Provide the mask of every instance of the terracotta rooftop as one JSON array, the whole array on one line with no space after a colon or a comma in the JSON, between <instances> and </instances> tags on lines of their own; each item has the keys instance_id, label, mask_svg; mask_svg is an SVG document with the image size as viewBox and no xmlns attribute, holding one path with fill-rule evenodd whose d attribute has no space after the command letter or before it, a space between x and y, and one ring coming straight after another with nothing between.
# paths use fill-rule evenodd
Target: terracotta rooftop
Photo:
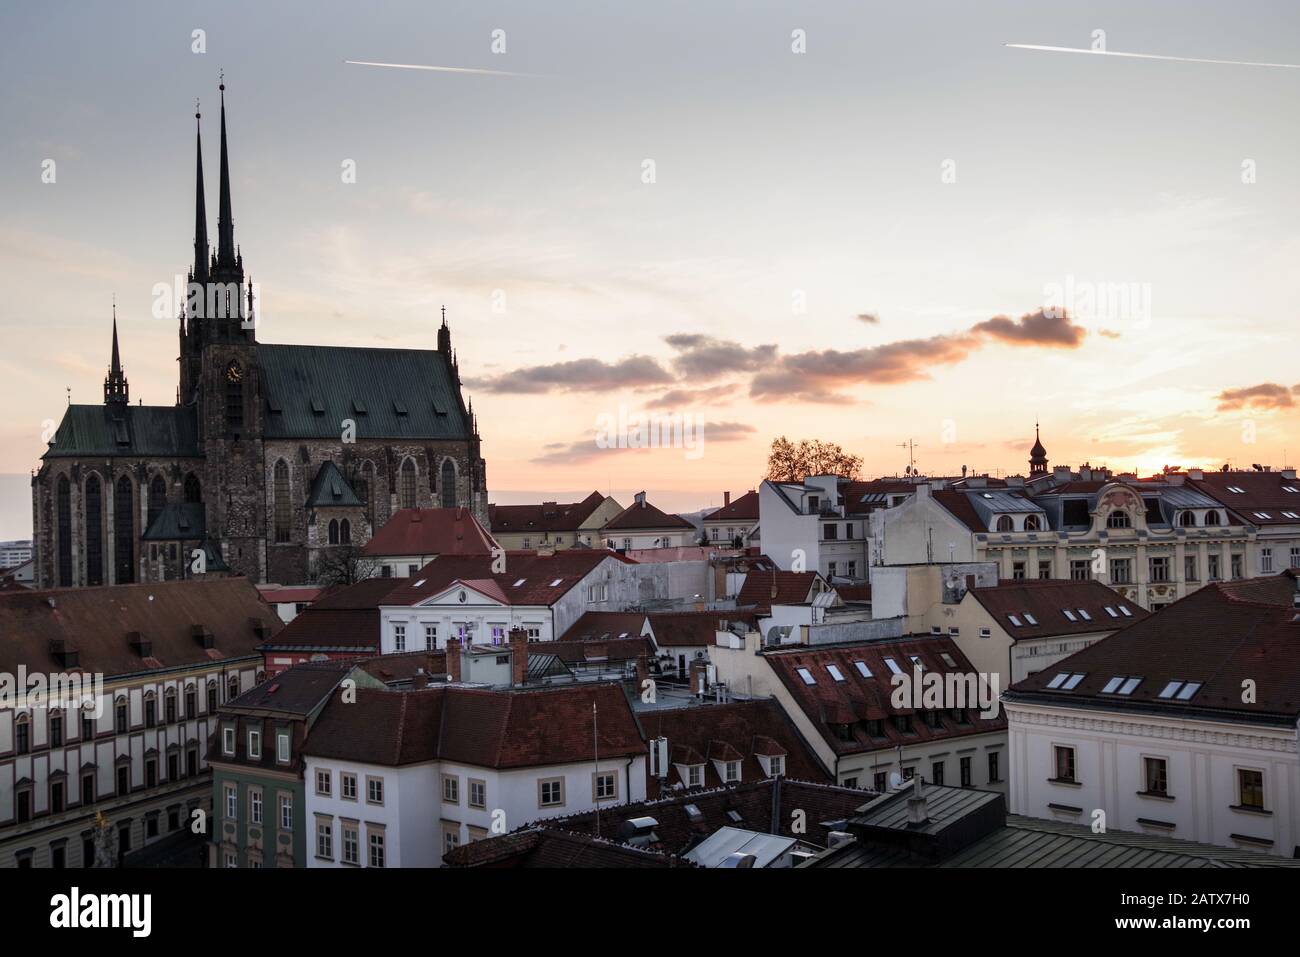
<instances>
[{"instance_id":1,"label":"terracotta rooftop","mask_svg":"<svg viewBox=\"0 0 1300 957\"><path fill-rule=\"evenodd\" d=\"M576 503L566 503L546 502L539 504L509 505L489 505L489 523L492 529L498 532L522 533L527 532L562 532L577 531L582 525L601 505L606 498L597 491L593 491L586 499Z\"/></svg>"},{"instance_id":2,"label":"terracotta rooftop","mask_svg":"<svg viewBox=\"0 0 1300 957\"><path fill-rule=\"evenodd\" d=\"M494 558L487 556L441 556L428 563L410 578L401 580L398 585L384 600L384 605L412 605L439 594L458 581L492 581L509 604L552 605L606 559L635 564L614 552L603 549L564 549L549 555L540 555L534 551L510 551L505 553L506 573L493 573Z\"/></svg>"},{"instance_id":3,"label":"terracotta rooftop","mask_svg":"<svg viewBox=\"0 0 1300 957\"><path fill-rule=\"evenodd\" d=\"M364 556L490 555L497 543L468 508L451 508L400 509L386 522L362 549Z\"/></svg>"},{"instance_id":4,"label":"terracotta rooftop","mask_svg":"<svg viewBox=\"0 0 1300 957\"><path fill-rule=\"evenodd\" d=\"M665 513L642 497L610 520L602 527L602 534L615 531L657 530L662 529L695 529L692 524L679 516Z\"/></svg>"},{"instance_id":5,"label":"terracotta rooftop","mask_svg":"<svg viewBox=\"0 0 1300 957\"><path fill-rule=\"evenodd\" d=\"M767 612L773 604L800 604L808 601L815 582L820 579L819 573L783 571L774 569L748 572L736 599L737 607L753 606L761 612Z\"/></svg>"},{"instance_id":6,"label":"terracotta rooftop","mask_svg":"<svg viewBox=\"0 0 1300 957\"><path fill-rule=\"evenodd\" d=\"M1147 617L1151 614L1098 581L1046 580L1034 579L1021 581L1001 581L997 586L971 589L970 593L1014 640L1060 635L1083 634L1120 628Z\"/></svg>"},{"instance_id":7,"label":"terracotta rooftop","mask_svg":"<svg viewBox=\"0 0 1300 957\"><path fill-rule=\"evenodd\" d=\"M738 609L719 611L691 611L650 613L645 616L649 621L654 642L659 647L689 647L714 645L716 632L725 629L728 624L737 623L746 626L748 630L758 630L757 617L753 611Z\"/></svg>"}]
</instances>

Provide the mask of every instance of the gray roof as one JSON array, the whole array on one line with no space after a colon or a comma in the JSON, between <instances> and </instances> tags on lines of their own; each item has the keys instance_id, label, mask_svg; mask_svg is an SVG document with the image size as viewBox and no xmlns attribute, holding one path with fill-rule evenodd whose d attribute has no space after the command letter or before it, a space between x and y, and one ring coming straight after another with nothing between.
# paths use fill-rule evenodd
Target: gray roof
<instances>
[{"instance_id":1,"label":"gray roof","mask_svg":"<svg viewBox=\"0 0 1300 957\"><path fill-rule=\"evenodd\" d=\"M1112 830L1097 835L1087 826L1009 815L1005 825L934 866L965 868L1083 868L1203 868L1300 867L1300 860L1140 833ZM922 863L899 848L854 843L824 854L802 866L817 867L915 867Z\"/></svg>"},{"instance_id":2,"label":"gray roof","mask_svg":"<svg viewBox=\"0 0 1300 957\"><path fill-rule=\"evenodd\" d=\"M999 792L947 786L924 783L922 789L926 802L927 821L923 826L915 829L908 826L908 799L913 791L910 785L899 791L882 794L863 807L854 822L863 826L904 830L935 834L964 817L977 807L1004 800Z\"/></svg>"},{"instance_id":3,"label":"gray roof","mask_svg":"<svg viewBox=\"0 0 1300 957\"><path fill-rule=\"evenodd\" d=\"M362 503L355 492L334 463L327 460L319 468L306 503L307 507L312 508L332 506L355 507L363 507Z\"/></svg>"},{"instance_id":4,"label":"gray roof","mask_svg":"<svg viewBox=\"0 0 1300 957\"><path fill-rule=\"evenodd\" d=\"M144 541L200 541L206 539L206 522L204 505L199 503L167 503L141 536Z\"/></svg>"},{"instance_id":5,"label":"gray roof","mask_svg":"<svg viewBox=\"0 0 1300 957\"><path fill-rule=\"evenodd\" d=\"M69 405L51 444L42 457L135 456L200 457L196 411L191 407L169 406L120 406L116 410L106 405Z\"/></svg>"},{"instance_id":6,"label":"gray roof","mask_svg":"<svg viewBox=\"0 0 1300 957\"><path fill-rule=\"evenodd\" d=\"M445 354L432 350L419 350L259 344L258 359L266 402L264 432L266 438L339 438L344 419L355 421L357 438L455 439L468 437L470 429L461 408L458 384Z\"/></svg>"}]
</instances>

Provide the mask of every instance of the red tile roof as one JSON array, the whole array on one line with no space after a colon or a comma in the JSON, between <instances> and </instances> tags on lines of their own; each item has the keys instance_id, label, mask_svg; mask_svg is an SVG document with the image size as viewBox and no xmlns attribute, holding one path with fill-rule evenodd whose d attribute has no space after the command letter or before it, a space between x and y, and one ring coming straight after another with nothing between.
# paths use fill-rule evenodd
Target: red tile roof
<instances>
[{"instance_id":1,"label":"red tile roof","mask_svg":"<svg viewBox=\"0 0 1300 957\"><path fill-rule=\"evenodd\" d=\"M997 586L971 589L970 593L1014 640L1062 635L1083 634L1116 629L1149 616L1150 612L1123 597L1100 581L1045 580L1001 581ZM1069 610L1075 621L1066 616L1065 610ZM1011 619L1012 614L1019 622L1018 626Z\"/></svg>"},{"instance_id":2,"label":"red tile roof","mask_svg":"<svg viewBox=\"0 0 1300 957\"><path fill-rule=\"evenodd\" d=\"M646 615L642 612L617 612L587 611L561 636L563 640L572 641L640 636Z\"/></svg>"},{"instance_id":3,"label":"red tile roof","mask_svg":"<svg viewBox=\"0 0 1300 957\"><path fill-rule=\"evenodd\" d=\"M633 564L629 559L604 549L564 549L549 555L540 555L534 551L510 551L505 554L505 573L493 573L494 560L489 556L439 556L410 578L400 580L399 585L384 600L384 605L412 605L440 593L457 581L493 581L510 605L552 605L607 559Z\"/></svg>"},{"instance_id":4,"label":"red tile roof","mask_svg":"<svg viewBox=\"0 0 1300 957\"><path fill-rule=\"evenodd\" d=\"M591 683L536 689L485 689L451 686L406 691L358 689L354 704L333 697L317 719L303 752L320 757L394 766L440 760L499 769L549 766L593 761L594 753L593 703L597 709L600 759L610 761L644 753L645 746L622 687L615 683Z\"/></svg>"},{"instance_id":5,"label":"red tile roof","mask_svg":"<svg viewBox=\"0 0 1300 957\"><path fill-rule=\"evenodd\" d=\"M708 522L726 521L749 522L756 522L759 518L759 496L757 490L750 490L727 505L721 507L703 517L703 521Z\"/></svg>"},{"instance_id":6,"label":"red tile roof","mask_svg":"<svg viewBox=\"0 0 1300 957\"><path fill-rule=\"evenodd\" d=\"M406 583L404 579L376 577L352 585L331 589L301 612L265 646L267 650L285 649L310 650L347 650L359 653L379 652L381 624L379 606L389 593Z\"/></svg>"},{"instance_id":7,"label":"red tile roof","mask_svg":"<svg viewBox=\"0 0 1300 957\"><path fill-rule=\"evenodd\" d=\"M468 508L451 508L400 509L387 521L362 549L362 554L369 556L480 555L489 555L497 544Z\"/></svg>"},{"instance_id":8,"label":"red tile roof","mask_svg":"<svg viewBox=\"0 0 1300 957\"><path fill-rule=\"evenodd\" d=\"M765 571L751 571L747 575L736 599L737 607L753 606L761 612L767 612L773 604L798 604L807 602L814 584L821 576L815 572L793 572L772 569Z\"/></svg>"},{"instance_id":9,"label":"red tile roof","mask_svg":"<svg viewBox=\"0 0 1300 957\"><path fill-rule=\"evenodd\" d=\"M1180 600L1014 685L1009 694L1069 702L1087 702L1090 707L1110 709L1157 709L1164 713L1224 713L1293 726L1300 711L1300 622L1292 602L1298 585L1294 573L1288 572L1274 577L1206 585ZM1142 678L1127 697L1103 691L1115 676ZM1175 681L1201 684L1187 699L1161 695ZM1059 690L1046 687L1060 673L1085 675L1072 690ZM1243 703L1243 684L1248 679L1256 684L1256 701Z\"/></svg>"},{"instance_id":10,"label":"red tile roof","mask_svg":"<svg viewBox=\"0 0 1300 957\"><path fill-rule=\"evenodd\" d=\"M931 491L932 498L969 529L976 532L987 532L989 529L964 492L952 490Z\"/></svg>"},{"instance_id":11,"label":"red tile roof","mask_svg":"<svg viewBox=\"0 0 1300 957\"><path fill-rule=\"evenodd\" d=\"M258 585L259 591L267 602L275 604L288 603L310 603L316 600L324 591L322 587L306 586L290 586Z\"/></svg>"},{"instance_id":12,"label":"red tile roof","mask_svg":"<svg viewBox=\"0 0 1300 957\"><path fill-rule=\"evenodd\" d=\"M722 704L644 711L638 716L647 741L664 736L668 740L671 767L662 787L687 786L676 765L704 763L703 787L714 787L724 783L712 762L741 760L741 781L754 781L767 777L756 755L773 753L773 743L785 757L785 775L802 780L830 783L832 778L775 699L756 699ZM660 794L661 784L653 778L647 791L652 797Z\"/></svg>"},{"instance_id":13,"label":"red tile roof","mask_svg":"<svg viewBox=\"0 0 1300 957\"><path fill-rule=\"evenodd\" d=\"M615 638L608 639L588 640L568 640L532 642L528 645L530 655L553 654L567 664L581 664L585 662L602 659L611 662L623 662L632 661L643 655L651 657L653 652L648 640L640 637Z\"/></svg>"},{"instance_id":14,"label":"red tile roof","mask_svg":"<svg viewBox=\"0 0 1300 957\"><path fill-rule=\"evenodd\" d=\"M734 622L747 626L749 630L758 630L757 615L751 611L741 610L725 611L698 611L651 613L645 616L649 619L655 644L659 647L689 647L714 645L717 630L726 630L727 625Z\"/></svg>"},{"instance_id":15,"label":"red tile roof","mask_svg":"<svg viewBox=\"0 0 1300 957\"><path fill-rule=\"evenodd\" d=\"M522 533L527 532L556 532L577 531L604 502L605 496L594 490L590 495L581 502L562 504L554 502L518 505L489 505L489 523L492 529L498 532Z\"/></svg>"},{"instance_id":16,"label":"red tile roof","mask_svg":"<svg viewBox=\"0 0 1300 957\"><path fill-rule=\"evenodd\" d=\"M826 743L840 754L852 754L975 734L1002 731L1006 728L1005 716L1000 713L996 718L983 718L973 701L966 713L967 723L961 725L946 711L939 712L938 727L932 727L915 712L911 734L899 730L890 719L894 714L914 714L911 709L894 709L892 701L891 671L882 659L891 657L906 674L912 674L911 656L919 656L927 674L974 674L974 668L949 637L907 637L847 645L803 646L763 653L766 660L809 719L821 730ZM866 721L881 721L881 734L873 738L868 732ZM831 725L849 726L849 740L843 739ZM797 671L806 668L815 683L809 686ZM827 667L835 665L844 680L836 680ZM863 662L872 677L865 677L855 663ZM942 656L946 654L955 663L949 666Z\"/></svg>"},{"instance_id":17,"label":"red tile roof","mask_svg":"<svg viewBox=\"0 0 1300 957\"><path fill-rule=\"evenodd\" d=\"M665 513L644 499L630 505L603 526L601 534L612 531L656 530L668 528L673 529L695 529L692 524L679 516Z\"/></svg>"},{"instance_id":18,"label":"red tile roof","mask_svg":"<svg viewBox=\"0 0 1300 957\"><path fill-rule=\"evenodd\" d=\"M1244 522L1260 526L1283 524L1300 524L1300 519L1282 514L1288 511L1300 516L1300 492L1287 492L1286 487L1300 489L1300 479L1289 479L1279 472L1261 472L1253 471L1207 472L1201 480L1188 479L1187 483L1222 503L1234 512ZM1242 492L1232 492L1229 487L1240 488Z\"/></svg>"},{"instance_id":19,"label":"red tile roof","mask_svg":"<svg viewBox=\"0 0 1300 957\"><path fill-rule=\"evenodd\" d=\"M33 672L71 672L53 652L54 642L63 642L67 651L77 651L80 670L112 676L253 656L261 642L278 634L285 625L271 607L264 602L254 585L241 577L219 579L44 590L21 590L0 592L0 671L16 673L20 664ZM206 648L195 636L196 627L212 633L213 648ZM130 639L134 632L150 643L147 655L141 655L142 646ZM254 622L262 628L262 635L254 629Z\"/></svg>"}]
</instances>

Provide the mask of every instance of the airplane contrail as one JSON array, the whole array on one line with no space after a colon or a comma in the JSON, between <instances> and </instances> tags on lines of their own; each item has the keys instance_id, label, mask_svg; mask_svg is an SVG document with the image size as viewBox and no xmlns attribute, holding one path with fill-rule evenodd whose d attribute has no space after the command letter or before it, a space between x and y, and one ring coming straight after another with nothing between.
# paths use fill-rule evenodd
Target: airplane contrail
<instances>
[{"instance_id":1,"label":"airplane contrail","mask_svg":"<svg viewBox=\"0 0 1300 957\"><path fill-rule=\"evenodd\" d=\"M1300 69L1300 64L1198 58L1140 53L1028 44L1004 43L1005 47L1051 52L1062 52L1113 56L1131 58L1197 63Z\"/></svg>"},{"instance_id":2,"label":"airplane contrail","mask_svg":"<svg viewBox=\"0 0 1300 957\"><path fill-rule=\"evenodd\" d=\"M403 69L469 74L518 77L539 77L544 76L539 74L509 72L492 70L429 65L392 63L344 60L346 64Z\"/></svg>"}]
</instances>

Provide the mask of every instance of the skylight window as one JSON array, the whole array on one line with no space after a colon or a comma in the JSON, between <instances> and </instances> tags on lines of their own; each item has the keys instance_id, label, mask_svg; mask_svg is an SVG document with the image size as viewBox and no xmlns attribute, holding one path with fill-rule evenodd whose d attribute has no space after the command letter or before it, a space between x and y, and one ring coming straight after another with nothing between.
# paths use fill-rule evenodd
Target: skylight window
<instances>
[{"instance_id":1,"label":"skylight window","mask_svg":"<svg viewBox=\"0 0 1300 957\"><path fill-rule=\"evenodd\" d=\"M859 660L854 662L854 664L861 676L865 678L872 678L873 674L865 663L865 662Z\"/></svg>"},{"instance_id":2,"label":"skylight window","mask_svg":"<svg viewBox=\"0 0 1300 957\"><path fill-rule=\"evenodd\" d=\"M1053 677L1046 687L1049 689L1055 689L1060 687L1069 676L1067 673L1059 673Z\"/></svg>"},{"instance_id":3,"label":"skylight window","mask_svg":"<svg viewBox=\"0 0 1300 957\"><path fill-rule=\"evenodd\" d=\"M1300 494L1300 490L1294 486L1287 485L1282 487L1284 491L1291 493L1295 493Z\"/></svg>"},{"instance_id":4,"label":"skylight window","mask_svg":"<svg viewBox=\"0 0 1300 957\"><path fill-rule=\"evenodd\" d=\"M1239 494L1244 494L1244 489L1236 486L1228 486L1227 489L1228 491Z\"/></svg>"},{"instance_id":5,"label":"skylight window","mask_svg":"<svg viewBox=\"0 0 1300 957\"><path fill-rule=\"evenodd\" d=\"M1017 627L1022 627L1022 623L1020 619L1014 614L1009 613L1008 617L1012 624Z\"/></svg>"},{"instance_id":6,"label":"skylight window","mask_svg":"<svg viewBox=\"0 0 1300 957\"><path fill-rule=\"evenodd\" d=\"M1132 612L1127 606L1121 605L1118 606L1121 613L1126 617L1132 617Z\"/></svg>"},{"instance_id":7,"label":"skylight window","mask_svg":"<svg viewBox=\"0 0 1300 957\"><path fill-rule=\"evenodd\" d=\"M919 656L915 655L911 655L909 658L915 668L922 670L925 670L925 666Z\"/></svg>"},{"instance_id":8,"label":"skylight window","mask_svg":"<svg viewBox=\"0 0 1300 957\"><path fill-rule=\"evenodd\" d=\"M1108 615L1113 618L1118 618L1119 615L1112 606L1105 606L1105 610Z\"/></svg>"},{"instance_id":9,"label":"skylight window","mask_svg":"<svg viewBox=\"0 0 1300 957\"><path fill-rule=\"evenodd\" d=\"M520 587L526 582L526 578L520 578L514 583L513 587Z\"/></svg>"},{"instance_id":10,"label":"skylight window","mask_svg":"<svg viewBox=\"0 0 1300 957\"><path fill-rule=\"evenodd\" d=\"M941 659L945 665L952 668L956 668L957 664L951 655L945 652L940 654Z\"/></svg>"},{"instance_id":11,"label":"skylight window","mask_svg":"<svg viewBox=\"0 0 1300 957\"><path fill-rule=\"evenodd\" d=\"M1116 693L1127 696L1131 694L1142 681L1141 677L1129 677L1122 685Z\"/></svg>"},{"instance_id":12,"label":"skylight window","mask_svg":"<svg viewBox=\"0 0 1300 957\"><path fill-rule=\"evenodd\" d=\"M1283 511L1282 514L1285 517L1293 519L1300 519L1300 515L1295 512L1291 511Z\"/></svg>"},{"instance_id":13,"label":"skylight window","mask_svg":"<svg viewBox=\"0 0 1300 957\"><path fill-rule=\"evenodd\" d=\"M556 578L551 582L550 587L554 588L558 586L562 583L563 579L561 578Z\"/></svg>"},{"instance_id":14,"label":"skylight window","mask_svg":"<svg viewBox=\"0 0 1300 957\"><path fill-rule=\"evenodd\" d=\"M1024 615L1024 619L1031 625L1038 625L1038 621L1036 619L1031 613L1025 611Z\"/></svg>"},{"instance_id":15,"label":"skylight window","mask_svg":"<svg viewBox=\"0 0 1300 957\"><path fill-rule=\"evenodd\" d=\"M1102 694L1107 694L1114 693L1124 681L1124 679L1121 675L1110 679L1102 689Z\"/></svg>"},{"instance_id":16,"label":"skylight window","mask_svg":"<svg viewBox=\"0 0 1300 957\"><path fill-rule=\"evenodd\" d=\"M1182 701L1190 700L1195 695L1203 683L1178 680L1170 680L1157 697L1164 699L1174 699Z\"/></svg>"},{"instance_id":17,"label":"skylight window","mask_svg":"<svg viewBox=\"0 0 1300 957\"><path fill-rule=\"evenodd\" d=\"M1269 513L1256 511L1252 513L1255 517L1266 520L1272 519Z\"/></svg>"},{"instance_id":18,"label":"skylight window","mask_svg":"<svg viewBox=\"0 0 1300 957\"><path fill-rule=\"evenodd\" d=\"M1163 690L1159 693L1158 698L1167 699L1174 697L1175 693L1181 688L1184 682L1176 680L1167 683Z\"/></svg>"},{"instance_id":19,"label":"skylight window","mask_svg":"<svg viewBox=\"0 0 1300 957\"><path fill-rule=\"evenodd\" d=\"M1177 694L1177 699L1183 701L1190 700L1199 690L1202 685L1200 682L1187 682Z\"/></svg>"},{"instance_id":20,"label":"skylight window","mask_svg":"<svg viewBox=\"0 0 1300 957\"><path fill-rule=\"evenodd\" d=\"M1092 620L1091 616L1088 611L1082 608L1077 609L1077 610L1080 617L1086 621L1090 621Z\"/></svg>"},{"instance_id":21,"label":"skylight window","mask_svg":"<svg viewBox=\"0 0 1300 957\"><path fill-rule=\"evenodd\" d=\"M845 677L840 671L837 666L833 664L827 665L827 670L833 679L837 682L841 682L845 681Z\"/></svg>"},{"instance_id":22,"label":"skylight window","mask_svg":"<svg viewBox=\"0 0 1300 957\"><path fill-rule=\"evenodd\" d=\"M811 686L816 684L815 678L807 668L798 668L797 673L804 682L807 685Z\"/></svg>"},{"instance_id":23,"label":"skylight window","mask_svg":"<svg viewBox=\"0 0 1300 957\"><path fill-rule=\"evenodd\" d=\"M1072 673L1063 686L1063 690L1073 690L1083 679L1086 676L1085 673Z\"/></svg>"},{"instance_id":24,"label":"skylight window","mask_svg":"<svg viewBox=\"0 0 1300 957\"><path fill-rule=\"evenodd\" d=\"M883 660L889 670L894 674L903 674L901 669L893 658L889 657L885 657Z\"/></svg>"},{"instance_id":25,"label":"skylight window","mask_svg":"<svg viewBox=\"0 0 1300 957\"><path fill-rule=\"evenodd\" d=\"M421 579L414 583L416 584L412 587L419 588L425 583L426 579Z\"/></svg>"},{"instance_id":26,"label":"skylight window","mask_svg":"<svg viewBox=\"0 0 1300 957\"><path fill-rule=\"evenodd\" d=\"M1063 613L1068 620L1072 622L1078 621L1076 617L1069 609L1062 609Z\"/></svg>"}]
</instances>

